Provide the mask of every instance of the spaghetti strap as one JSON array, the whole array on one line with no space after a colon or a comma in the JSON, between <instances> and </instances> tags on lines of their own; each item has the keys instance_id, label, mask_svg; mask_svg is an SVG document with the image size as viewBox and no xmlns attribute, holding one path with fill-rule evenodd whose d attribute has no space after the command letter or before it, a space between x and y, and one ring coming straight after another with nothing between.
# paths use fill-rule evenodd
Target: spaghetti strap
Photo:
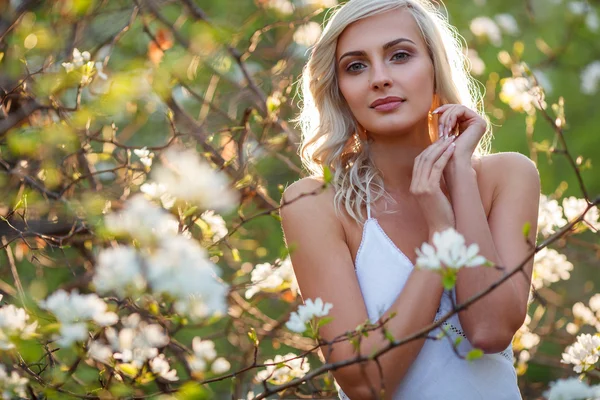
<instances>
[{"instance_id":1,"label":"spaghetti strap","mask_svg":"<svg viewBox=\"0 0 600 400\"><path fill-rule=\"evenodd\" d=\"M367 213L367 218L370 219L371 219L371 204L370 191L369 184L367 181L366 188L366 197L367 199L366 203Z\"/></svg>"}]
</instances>

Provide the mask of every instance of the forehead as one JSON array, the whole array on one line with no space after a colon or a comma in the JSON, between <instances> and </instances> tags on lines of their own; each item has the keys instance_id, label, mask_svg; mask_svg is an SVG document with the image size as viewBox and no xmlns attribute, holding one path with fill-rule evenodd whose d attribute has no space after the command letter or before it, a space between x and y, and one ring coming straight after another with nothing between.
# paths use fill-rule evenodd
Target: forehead
<instances>
[{"instance_id":1,"label":"forehead","mask_svg":"<svg viewBox=\"0 0 600 400\"><path fill-rule=\"evenodd\" d=\"M365 50L372 48L381 48L385 43L402 37L410 39L420 47L425 47L425 43L422 37L421 32L413 16L408 10L402 8L389 11L362 19L351 24L344 30L338 39L336 54L338 57L346 51Z\"/></svg>"}]
</instances>

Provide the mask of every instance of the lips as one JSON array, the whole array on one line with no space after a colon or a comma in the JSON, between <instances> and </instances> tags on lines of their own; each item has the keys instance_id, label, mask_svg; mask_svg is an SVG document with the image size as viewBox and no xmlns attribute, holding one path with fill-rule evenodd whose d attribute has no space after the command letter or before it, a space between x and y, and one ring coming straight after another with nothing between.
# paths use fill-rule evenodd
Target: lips
<instances>
[{"instance_id":1,"label":"lips","mask_svg":"<svg viewBox=\"0 0 600 400\"><path fill-rule=\"evenodd\" d=\"M370 108L375 108L382 105L388 104L393 105L390 103L400 103L404 101L406 101L405 100L399 97L391 96L383 98L382 98L375 100L372 104L371 102Z\"/></svg>"}]
</instances>

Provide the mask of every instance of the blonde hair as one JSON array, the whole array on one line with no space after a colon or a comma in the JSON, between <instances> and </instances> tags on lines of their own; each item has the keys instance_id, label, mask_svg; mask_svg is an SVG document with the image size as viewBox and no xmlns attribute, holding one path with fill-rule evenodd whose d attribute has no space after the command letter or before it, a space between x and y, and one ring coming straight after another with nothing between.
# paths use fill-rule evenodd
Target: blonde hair
<instances>
[{"instance_id":1,"label":"blonde hair","mask_svg":"<svg viewBox=\"0 0 600 400\"><path fill-rule=\"evenodd\" d=\"M325 166L332 172L332 184L335 190L334 204L336 212L340 212L343 207L351 218L360 223L365 221L363 210L367 200L367 187L374 188L372 202L383 196L390 198L385 191L381 174L369 157L367 143L359 140L357 123L339 89L336 71L336 50L338 38L347 26L359 20L391 10L403 8L411 13L421 31L434 67L436 93L434 107L449 103L462 104L476 111L487 121L483 108L482 96L477 89L477 83L468 73L469 63L462 51L461 37L443 14L436 10L429 0L351 0L332 13L303 70L302 77L302 97L301 112L297 119L302 131L300 154L304 167L315 176L322 177ZM489 146L490 134L489 127L474 154L480 156L486 154ZM437 127L430 123L430 130L437 136Z\"/></svg>"}]
</instances>

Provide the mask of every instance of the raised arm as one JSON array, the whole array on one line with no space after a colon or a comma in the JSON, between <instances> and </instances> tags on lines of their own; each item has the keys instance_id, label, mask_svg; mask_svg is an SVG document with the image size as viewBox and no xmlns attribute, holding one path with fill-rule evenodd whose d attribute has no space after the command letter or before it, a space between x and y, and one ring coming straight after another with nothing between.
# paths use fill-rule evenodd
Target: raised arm
<instances>
[{"instance_id":1,"label":"raised arm","mask_svg":"<svg viewBox=\"0 0 600 400\"><path fill-rule=\"evenodd\" d=\"M284 202L292 202L281 209L282 222L287 245L292 248L291 259L303 299L320 297L333 305L330 315L334 320L320 329L322 339L329 341L367 321L368 315L355 273L351 254L346 242L344 230L334 211L333 202L333 191L329 188L319 195L303 197L299 201L292 201L305 193L311 193L323 184L314 179L304 179L288 187L283 196ZM355 364L332 372L346 394L353 400L370 399L379 391L382 378L386 389L386 398L390 398L422 347L425 339L420 339L395 348L380 357L381 375L375 362L371 361L362 365ZM393 311L398 314L387 323L386 328L396 339L406 337L430 324L434 319L443 291L440 276L434 272L415 269L409 277L400 295L381 318L386 320ZM440 174L451 152L445 153L450 143L436 143L424 152L424 157L416 161L414 174L419 175L411 189L415 195L421 196L423 206L432 211L429 223L430 234L453 225L452 211L447 200L439 188ZM355 349L348 341L321 347L328 362L332 363L356 357ZM359 351L363 355L370 355L374 350L383 348L389 342L380 334L374 331L367 338L363 337ZM438 187L434 190L423 182L428 176L437 181Z\"/></svg>"}]
</instances>

